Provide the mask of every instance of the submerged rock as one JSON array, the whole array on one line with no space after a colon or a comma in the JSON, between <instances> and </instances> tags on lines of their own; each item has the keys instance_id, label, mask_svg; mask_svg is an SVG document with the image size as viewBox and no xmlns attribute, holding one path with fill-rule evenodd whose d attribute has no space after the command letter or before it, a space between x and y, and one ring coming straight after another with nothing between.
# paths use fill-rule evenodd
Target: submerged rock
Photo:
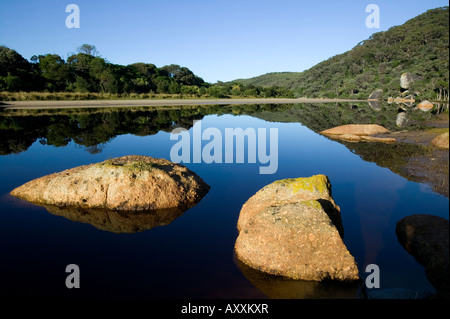
<instances>
[{"instance_id":1,"label":"submerged rock","mask_svg":"<svg viewBox=\"0 0 450 319\"><path fill-rule=\"evenodd\" d=\"M322 281L327 279L341 281L351 281L359 278L356 262L341 239L343 234L340 209L335 203L331 195L331 186L327 177L322 174L308 178L289 179L277 181L261 189L244 204L239 215L238 225L239 235L235 244L236 257L242 262L250 267L269 274L281 276L292 279L298 279L316 281Z\"/></svg>"},{"instance_id":2,"label":"submerged rock","mask_svg":"<svg viewBox=\"0 0 450 319\"><path fill-rule=\"evenodd\" d=\"M449 297L450 284L449 275L450 271L449 264L449 224L448 220L437 216L417 214L417 215L408 216L399 221L396 226L396 233L400 243L418 262L424 266L427 277L430 282L435 288L439 296Z\"/></svg>"},{"instance_id":3,"label":"submerged rock","mask_svg":"<svg viewBox=\"0 0 450 319\"><path fill-rule=\"evenodd\" d=\"M344 125L325 130L319 133L330 137L343 140L351 142L357 142L362 141L373 142L392 143L396 142L396 138L390 138L376 137L372 135L385 134L391 132L383 127L379 125L373 124L350 124L348 125Z\"/></svg>"},{"instance_id":4,"label":"submerged rock","mask_svg":"<svg viewBox=\"0 0 450 319\"><path fill-rule=\"evenodd\" d=\"M167 160L143 156L132 155L113 159L98 163L77 167L42 177L31 181L13 190L10 194L39 205L54 205L62 207L96 208L123 211L138 211L173 208L187 208L193 206L204 196L208 193L209 187L200 177L182 165L173 163Z\"/></svg>"}]
</instances>

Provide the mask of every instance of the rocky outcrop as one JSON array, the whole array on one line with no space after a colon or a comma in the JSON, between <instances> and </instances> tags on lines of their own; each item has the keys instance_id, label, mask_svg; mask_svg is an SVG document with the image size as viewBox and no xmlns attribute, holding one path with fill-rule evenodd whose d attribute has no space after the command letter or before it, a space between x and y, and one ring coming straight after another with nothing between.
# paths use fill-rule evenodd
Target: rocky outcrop
<instances>
[{"instance_id":1,"label":"rocky outcrop","mask_svg":"<svg viewBox=\"0 0 450 319\"><path fill-rule=\"evenodd\" d=\"M433 109L434 108L434 104L426 100L418 104L417 107L418 109L424 112L427 112Z\"/></svg>"},{"instance_id":2,"label":"rocky outcrop","mask_svg":"<svg viewBox=\"0 0 450 319\"><path fill-rule=\"evenodd\" d=\"M31 181L13 190L10 194L39 205L54 205L62 207L96 208L120 211L138 211L175 208L187 208L196 204L209 190L209 186L198 176L182 165L173 163L167 160L141 156L126 156L98 163L77 167L42 177Z\"/></svg>"},{"instance_id":3,"label":"rocky outcrop","mask_svg":"<svg viewBox=\"0 0 450 319\"><path fill-rule=\"evenodd\" d=\"M389 133L389 130L379 125L373 124L349 124L325 130L319 133L333 138L334 138L350 142L358 142L362 141L373 142L392 143L396 142L396 138L388 138L372 136L376 135Z\"/></svg>"},{"instance_id":4,"label":"rocky outcrop","mask_svg":"<svg viewBox=\"0 0 450 319\"><path fill-rule=\"evenodd\" d=\"M410 88L411 84L417 81L420 81L424 79L422 77L412 73L403 73L400 78L400 84L401 88L406 90Z\"/></svg>"},{"instance_id":5,"label":"rocky outcrop","mask_svg":"<svg viewBox=\"0 0 450 319\"><path fill-rule=\"evenodd\" d=\"M432 145L438 148L445 149L449 149L449 132L446 132L435 137L431 142Z\"/></svg>"},{"instance_id":6,"label":"rocky outcrop","mask_svg":"<svg viewBox=\"0 0 450 319\"><path fill-rule=\"evenodd\" d=\"M450 285L449 282L449 275L450 271L449 264L449 223L446 219L436 216L419 214L405 217L396 224L396 233L400 243L418 262L424 266L427 277L430 282L435 288L439 295L448 298Z\"/></svg>"},{"instance_id":7,"label":"rocky outcrop","mask_svg":"<svg viewBox=\"0 0 450 319\"><path fill-rule=\"evenodd\" d=\"M342 238L343 232L340 212L331 195L331 186L327 177L322 175L306 178L288 179L277 181L261 189L244 204L239 215L238 225L239 235L235 244L236 257L247 266L269 274L282 276L292 279L299 279L317 281L328 279L340 281L351 281L359 278L356 262L344 244Z\"/></svg>"}]
</instances>

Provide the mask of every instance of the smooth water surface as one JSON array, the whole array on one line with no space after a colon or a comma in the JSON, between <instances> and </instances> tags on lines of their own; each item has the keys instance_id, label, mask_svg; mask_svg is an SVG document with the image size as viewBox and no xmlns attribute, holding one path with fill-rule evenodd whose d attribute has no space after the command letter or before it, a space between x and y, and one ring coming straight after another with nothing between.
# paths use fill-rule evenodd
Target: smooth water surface
<instances>
[{"instance_id":1,"label":"smooth water surface","mask_svg":"<svg viewBox=\"0 0 450 319\"><path fill-rule=\"evenodd\" d=\"M345 244L356 259L362 279L366 277L365 268L368 264L376 264L380 267L382 288L397 287L433 292L422 267L399 245L395 232L396 221L411 214L434 214L448 219L448 198L435 193L426 185L409 181L385 168L363 160L344 145L316 133L323 117L316 115L316 120L294 116L299 109L294 106L273 107L269 110L263 109L258 112L233 106L222 112L216 110L210 114L200 111L171 112L160 113L141 111L131 114L124 111L78 115L22 117L3 119L3 149L0 158L0 212L1 296L77 297L222 298L249 298L284 297L275 293L269 296L247 278L234 258L234 244L238 234L236 227L240 209L246 200L266 185L276 180L324 174L330 178L336 203L341 207ZM170 139L170 130L181 125L192 133L193 119L201 119L202 128L217 127L225 137L225 128L255 128L278 128L278 171L271 175L259 175L260 163L229 164L184 163L212 187L200 203L169 224L134 233L114 233L98 229L90 224L72 221L64 217L51 214L45 209L7 195L11 190L32 179L61 170L125 155L142 155L170 159L170 149L177 142ZM80 269L80 289L67 289L65 267L76 263Z\"/></svg>"}]
</instances>

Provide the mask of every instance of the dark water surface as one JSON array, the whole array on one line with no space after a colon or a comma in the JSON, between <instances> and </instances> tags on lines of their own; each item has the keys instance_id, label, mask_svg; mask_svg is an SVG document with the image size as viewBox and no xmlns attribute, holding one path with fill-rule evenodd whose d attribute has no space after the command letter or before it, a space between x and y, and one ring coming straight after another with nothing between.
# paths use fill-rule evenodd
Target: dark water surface
<instances>
[{"instance_id":1,"label":"dark water surface","mask_svg":"<svg viewBox=\"0 0 450 319\"><path fill-rule=\"evenodd\" d=\"M398 243L395 231L397 221L411 214L431 214L449 219L449 199L433 192L427 185L410 181L386 168L364 160L342 144L319 135L317 131L353 121L382 124L394 130L396 109L374 110L368 106L334 105L266 105L262 106L215 106L166 111L127 110L121 109L83 112L12 114L0 116L0 224L1 296L58 297L242 298L359 297L353 293L341 295L339 291L330 290L325 294L302 294L302 283L284 282L284 288L260 281L235 261L233 249L237 234L236 225L240 210L245 201L263 187L275 180L325 174L330 178L336 203L341 207L345 244L356 259L362 279L366 278L365 267L369 264L376 264L380 267L382 288L398 287L433 293L434 289L427 280L423 268ZM211 189L198 205L190 209L167 225L133 233L115 233L97 228L92 224L73 221L8 195L11 190L32 179L61 170L125 155L142 155L170 159L170 149L177 142L170 139L170 131L178 125L192 131L193 120L200 120L203 128L217 127L225 137L225 128L255 128L278 128L278 171L272 175L259 175L260 163L226 164L185 163L187 167L195 172L210 185ZM80 267L80 289L67 289L65 267L74 263Z\"/></svg>"}]
</instances>

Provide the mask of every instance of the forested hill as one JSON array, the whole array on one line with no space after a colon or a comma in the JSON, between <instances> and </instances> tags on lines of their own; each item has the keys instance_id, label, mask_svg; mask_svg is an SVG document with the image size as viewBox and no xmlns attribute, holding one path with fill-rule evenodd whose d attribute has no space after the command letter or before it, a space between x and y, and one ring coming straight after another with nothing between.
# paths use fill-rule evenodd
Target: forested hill
<instances>
[{"instance_id":1,"label":"forested hill","mask_svg":"<svg viewBox=\"0 0 450 319\"><path fill-rule=\"evenodd\" d=\"M408 21L403 25L393 27L386 31L373 34L370 38L358 44L351 50L322 62L303 72L299 73L294 72L272 73L249 79L236 81L246 85L281 86L292 90L296 97L358 98L366 99L372 92L378 89L383 89L382 98L397 97L402 95L418 93L418 99L448 99L449 83L449 6L430 10ZM419 80L413 83L407 92L400 87L400 79L403 73L409 73L420 76Z\"/></svg>"}]
</instances>

